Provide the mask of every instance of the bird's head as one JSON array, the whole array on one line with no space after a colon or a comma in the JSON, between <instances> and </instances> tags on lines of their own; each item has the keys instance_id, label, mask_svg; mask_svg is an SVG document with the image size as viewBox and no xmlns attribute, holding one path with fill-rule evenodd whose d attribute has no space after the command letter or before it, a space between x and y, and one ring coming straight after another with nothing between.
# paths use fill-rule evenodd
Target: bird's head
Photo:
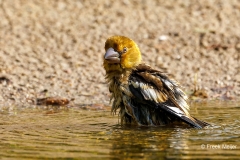
<instances>
[{"instance_id":1,"label":"bird's head","mask_svg":"<svg viewBox=\"0 0 240 160\"><path fill-rule=\"evenodd\" d=\"M131 69L137 66L141 61L141 53L136 43L132 40L126 37L122 36L113 36L109 38L108 38L106 42L105 43L105 50L106 52L104 56L104 67L107 72L116 71L120 71L120 72L125 69Z\"/></svg>"}]
</instances>

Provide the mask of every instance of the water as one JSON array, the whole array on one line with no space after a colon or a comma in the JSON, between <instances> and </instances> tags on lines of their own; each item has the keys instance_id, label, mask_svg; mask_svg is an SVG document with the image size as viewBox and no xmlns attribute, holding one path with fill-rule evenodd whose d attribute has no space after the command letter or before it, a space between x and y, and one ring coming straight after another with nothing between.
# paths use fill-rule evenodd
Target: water
<instances>
[{"instance_id":1,"label":"water","mask_svg":"<svg viewBox=\"0 0 240 160\"><path fill-rule=\"evenodd\" d=\"M209 103L193 103L191 113L195 116L214 125L201 130L197 129L185 128L181 126L169 127L136 127L122 126L118 125L118 115L112 116L109 110L101 110L97 111L80 109L79 107L65 108L32 108L16 109L11 111L3 110L0 113L0 159L125 159L219 159L240 159L240 121L239 116L240 106L240 102L218 102L214 101Z\"/></svg>"}]
</instances>

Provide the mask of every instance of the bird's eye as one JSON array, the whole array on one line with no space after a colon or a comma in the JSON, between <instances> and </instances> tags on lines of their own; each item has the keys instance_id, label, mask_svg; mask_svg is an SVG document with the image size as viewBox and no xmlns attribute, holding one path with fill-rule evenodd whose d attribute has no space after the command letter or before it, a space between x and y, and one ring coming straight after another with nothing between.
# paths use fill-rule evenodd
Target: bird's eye
<instances>
[{"instance_id":1,"label":"bird's eye","mask_svg":"<svg viewBox=\"0 0 240 160\"><path fill-rule=\"evenodd\" d=\"M125 47L124 47L122 52L125 53L127 52L127 48Z\"/></svg>"}]
</instances>

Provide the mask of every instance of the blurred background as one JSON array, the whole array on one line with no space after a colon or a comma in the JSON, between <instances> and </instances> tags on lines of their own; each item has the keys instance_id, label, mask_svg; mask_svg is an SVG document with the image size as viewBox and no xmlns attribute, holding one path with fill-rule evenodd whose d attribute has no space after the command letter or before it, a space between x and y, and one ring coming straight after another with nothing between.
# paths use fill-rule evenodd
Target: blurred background
<instances>
[{"instance_id":1,"label":"blurred background","mask_svg":"<svg viewBox=\"0 0 240 160\"><path fill-rule=\"evenodd\" d=\"M58 96L73 99L76 104L86 104L99 103L108 104L109 98L109 93L104 77L105 73L102 66L105 40L112 35L124 35L134 40L139 46L142 52L144 61L158 69L165 68L168 73L173 75L176 80L183 86L183 90L198 97L210 99L236 99L240 94L240 20L240 1L236 0L227 1L223 0L148 0L125 0L119 1L107 0L12 0L0 0L0 87L1 91L0 102L1 107L17 105L27 106L33 104L35 99L40 97Z\"/></svg>"}]
</instances>

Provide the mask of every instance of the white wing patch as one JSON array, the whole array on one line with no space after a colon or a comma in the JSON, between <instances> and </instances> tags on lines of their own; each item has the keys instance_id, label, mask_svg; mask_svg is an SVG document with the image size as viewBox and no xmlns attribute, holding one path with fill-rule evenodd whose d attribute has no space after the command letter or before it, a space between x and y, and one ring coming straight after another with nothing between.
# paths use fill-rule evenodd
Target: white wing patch
<instances>
[{"instance_id":1,"label":"white wing patch","mask_svg":"<svg viewBox=\"0 0 240 160\"><path fill-rule=\"evenodd\" d=\"M175 98L174 98L179 105L184 111L187 115L188 113L189 107L186 101L188 97L186 95L178 86L177 82L170 80L172 81L170 81L166 79L162 79L163 83L169 88L174 95ZM180 97L175 97L175 96L179 96Z\"/></svg>"},{"instance_id":2,"label":"white wing patch","mask_svg":"<svg viewBox=\"0 0 240 160\"><path fill-rule=\"evenodd\" d=\"M170 89L169 94L170 92L172 96L171 96L177 103L181 109L177 107L171 107L171 111L172 109L174 112L188 115L189 114L188 109L189 111L189 107L186 101L187 97L183 91L179 88L177 82L165 79L161 79L168 89ZM159 90L155 89L152 85L137 81L130 81L130 82L134 88L139 89L145 100L150 100L155 102L156 103L162 103L166 101L169 98L167 94ZM182 109L183 111L180 110Z\"/></svg>"},{"instance_id":3,"label":"white wing patch","mask_svg":"<svg viewBox=\"0 0 240 160\"><path fill-rule=\"evenodd\" d=\"M180 116L185 115L183 111L182 112L179 108L175 107L171 107L169 106L167 107L176 113L176 114Z\"/></svg>"},{"instance_id":4,"label":"white wing patch","mask_svg":"<svg viewBox=\"0 0 240 160\"><path fill-rule=\"evenodd\" d=\"M130 81L130 82L133 86L135 88L141 89L140 90L145 100L151 100L157 103L161 103L166 101L167 100L167 96L163 93L162 92L155 89L154 88L153 86L140 82L135 81L134 83L134 81Z\"/></svg>"}]
</instances>

